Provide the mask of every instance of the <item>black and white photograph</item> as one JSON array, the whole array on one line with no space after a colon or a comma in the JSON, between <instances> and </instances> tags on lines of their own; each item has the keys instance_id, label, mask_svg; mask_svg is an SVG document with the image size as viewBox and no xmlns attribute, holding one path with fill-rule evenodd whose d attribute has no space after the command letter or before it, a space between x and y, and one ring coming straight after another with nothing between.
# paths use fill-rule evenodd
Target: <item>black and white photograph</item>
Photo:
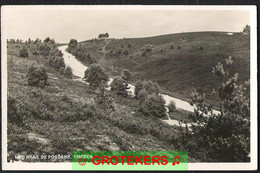
<instances>
[{"instance_id":1,"label":"black and white photograph","mask_svg":"<svg viewBox=\"0 0 260 173\"><path fill-rule=\"evenodd\" d=\"M71 170L73 151L187 151L189 170L257 170L257 77L256 6L74 6L70 5L50 6L20 6L2 6L1 11L2 53L1 61L2 65L2 159L3 169L20 170L24 169L45 170L52 169Z\"/></svg>"}]
</instances>

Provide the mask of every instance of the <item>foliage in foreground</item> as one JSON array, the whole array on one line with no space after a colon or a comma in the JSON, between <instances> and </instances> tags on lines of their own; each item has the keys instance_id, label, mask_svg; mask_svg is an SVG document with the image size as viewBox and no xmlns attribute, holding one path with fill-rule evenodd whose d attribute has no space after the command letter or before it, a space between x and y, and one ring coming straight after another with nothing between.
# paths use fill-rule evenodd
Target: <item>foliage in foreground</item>
<instances>
[{"instance_id":1,"label":"foliage in foreground","mask_svg":"<svg viewBox=\"0 0 260 173\"><path fill-rule=\"evenodd\" d=\"M196 123L195 125L192 125L190 129L182 129L182 135L180 135L176 144L182 149L188 151L191 156L203 161L224 162L248 162L250 158L248 157L250 150L250 115L249 82L247 80L244 84L238 85L237 80L239 75L237 74L230 78L229 70L233 62L230 56L230 58L226 60L225 66L220 63L213 69L213 73L221 80L217 91L217 95L220 100L219 107L220 105L220 114L213 113L212 106L205 103L205 95L196 92L192 93L191 104L195 106L196 108L192 116Z\"/></svg>"}]
</instances>

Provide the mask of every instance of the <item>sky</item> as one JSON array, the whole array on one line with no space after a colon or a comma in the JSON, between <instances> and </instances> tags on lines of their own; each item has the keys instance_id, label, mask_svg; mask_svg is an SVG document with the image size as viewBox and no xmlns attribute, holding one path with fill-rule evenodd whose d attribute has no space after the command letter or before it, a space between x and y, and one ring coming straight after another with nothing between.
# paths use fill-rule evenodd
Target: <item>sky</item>
<instances>
[{"instance_id":1,"label":"sky","mask_svg":"<svg viewBox=\"0 0 260 173\"><path fill-rule=\"evenodd\" d=\"M11 6L3 9L1 16L5 28L4 30L7 38L10 38L26 40L29 38L34 39L38 38L43 39L47 37L54 38L56 42L62 43L66 43L73 38L79 41L95 38L101 33L109 33L110 38L128 38L145 37L168 34L185 32L208 31L215 31L238 32L242 31L245 25L250 23L250 12L247 10L228 10L230 9L214 10L218 8L212 8L209 10L188 9L174 8L139 8L135 7L131 8L111 8L107 7L97 8L97 6L77 8L73 7L74 6L44 7L38 8L34 6L24 7L26 6Z\"/></svg>"}]
</instances>

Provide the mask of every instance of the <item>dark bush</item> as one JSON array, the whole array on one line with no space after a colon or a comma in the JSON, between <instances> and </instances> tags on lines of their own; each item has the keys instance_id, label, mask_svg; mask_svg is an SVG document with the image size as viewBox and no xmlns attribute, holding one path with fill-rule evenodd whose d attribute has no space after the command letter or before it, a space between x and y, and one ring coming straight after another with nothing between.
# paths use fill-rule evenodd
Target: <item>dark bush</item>
<instances>
[{"instance_id":1,"label":"dark bush","mask_svg":"<svg viewBox=\"0 0 260 173\"><path fill-rule=\"evenodd\" d=\"M44 67L42 66L38 67L33 64L28 70L27 75L27 79L28 85L33 86L35 86L43 88L49 83L47 81L48 79L47 73Z\"/></svg>"},{"instance_id":2,"label":"dark bush","mask_svg":"<svg viewBox=\"0 0 260 173\"><path fill-rule=\"evenodd\" d=\"M111 91L118 95L125 97L129 96L128 95L128 91L127 90L129 89L128 84L125 80L120 77L115 77L112 82L110 86L111 87Z\"/></svg>"},{"instance_id":3,"label":"dark bush","mask_svg":"<svg viewBox=\"0 0 260 173\"><path fill-rule=\"evenodd\" d=\"M84 80L86 80L88 82L90 86L96 89L97 88L101 86L103 81L104 84L105 83L107 83L109 79L108 75L105 72L102 67L98 64L92 64L85 72Z\"/></svg>"},{"instance_id":4,"label":"dark bush","mask_svg":"<svg viewBox=\"0 0 260 173\"><path fill-rule=\"evenodd\" d=\"M64 71L64 76L67 78L72 78L73 75L72 70L70 66L67 66Z\"/></svg>"},{"instance_id":5,"label":"dark bush","mask_svg":"<svg viewBox=\"0 0 260 173\"><path fill-rule=\"evenodd\" d=\"M166 117L166 109L164 105L165 104L165 100L162 97L162 96L155 94L151 94L153 95L149 95L143 102L139 104L138 111L142 114L146 116L150 116L160 118Z\"/></svg>"},{"instance_id":6,"label":"dark bush","mask_svg":"<svg viewBox=\"0 0 260 173\"><path fill-rule=\"evenodd\" d=\"M174 112L176 109L176 103L174 101L170 101L170 102L167 106L169 110L169 112Z\"/></svg>"},{"instance_id":7,"label":"dark bush","mask_svg":"<svg viewBox=\"0 0 260 173\"><path fill-rule=\"evenodd\" d=\"M170 50L174 49L174 46L172 44L170 47Z\"/></svg>"},{"instance_id":8,"label":"dark bush","mask_svg":"<svg viewBox=\"0 0 260 173\"><path fill-rule=\"evenodd\" d=\"M121 76L124 80L128 81L131 80L131 76L132 76L130 72L128 71L130 70L124 69L123 70Z\"/></svg>"}]
</instances>

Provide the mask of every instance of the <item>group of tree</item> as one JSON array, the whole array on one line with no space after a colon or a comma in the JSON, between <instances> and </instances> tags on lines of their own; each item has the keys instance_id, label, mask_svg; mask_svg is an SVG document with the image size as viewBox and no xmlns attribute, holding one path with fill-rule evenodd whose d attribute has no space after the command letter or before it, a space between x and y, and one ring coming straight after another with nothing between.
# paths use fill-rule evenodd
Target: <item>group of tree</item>
<instances>
[{"instance_id":1,"label":"group of tree","mask_svg":"<svg viewBox=\"0 0 260 173\"><path fill-rule=\"evenodd\" d=\"M196 91L192 93L190 103L196 107L191 117L196 123L189 128L185 129L181 128L182 133L181 134L176 141L176 147L178 146L181 150L188 151L190 156L198 160L202 161L225 162L242 162L249 161L250 143L250 96L249 98L250 88L249 81L247 81L243 84L238 84L238 73L230 77L230 69L233 62L232 58L230 57L225 64L219 63L213 68L213 72L219 80L219 84L216 94L216 99L220 100L219 105L220 113L214 113L211 105L206 104L205 99L205 94L198 93Z\"/></svg>"},{"instance_id":2,"label":"group of tree","mask_svg":"<svg viewBox=\"0 0 260 173\"><path fill-rule=\"evenodd\" d=\"M75 56L76 58L77 59L82 62L88 65L89 65L93 64L97 62L95 58L90 55L87 51L87 49L84 45L80 44L79 45L76 39L71 39L66 50L68 52Z\"/></svg>"},{"instance_id":3,"label":"group of tree","mask_svg":"<svg viewBox=\"0 0 260 173\"><path fill-rule=\"evenodd\" d=\"M250 26L248 25L246 25L243 30L243 34L250 34Z\"/></svg>"},{"instance_id":4,"label":"group of tree","mask_svg":"<svg viewBox=\"0 0 260 173\"><path fill-rule=\"evenodd\" d=\"M99 34L98 37L99 38L108 38L109 36L109 34L107 33L101 33L103 34Z\"/></svg>"}]
</instances>

